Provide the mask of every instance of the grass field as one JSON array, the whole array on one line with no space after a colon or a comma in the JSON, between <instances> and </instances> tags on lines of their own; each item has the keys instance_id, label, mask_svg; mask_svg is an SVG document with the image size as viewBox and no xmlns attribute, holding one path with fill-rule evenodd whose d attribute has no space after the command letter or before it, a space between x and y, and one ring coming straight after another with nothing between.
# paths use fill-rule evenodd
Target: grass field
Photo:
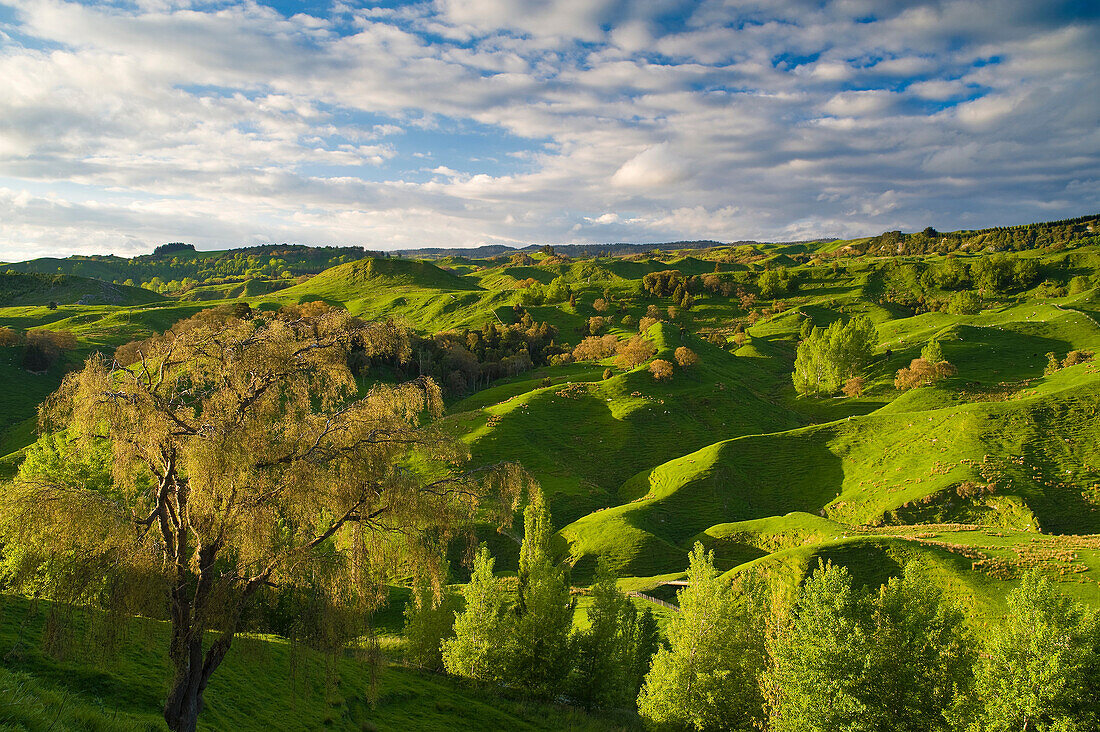
<instances>
[{"instance_id":1,"label":"grass field","mask_svg":"<svg viewBox=\"0 0 1100 732\"><path fill-rule=\"evenodd\" d=\"M645 365L625 371L608 360L540 367L451 399L442 425L469 444L475 465L517 460L538 480L550 501L562 561L571 565L574 585L588 584L598 556L609 557L624 587L671 601L694 541L714 550L719 568L728 573L761 572L789 591L820 561L843 562L861 584L876 585L911 560L923 561L978 624L1003 613L1005 597L1024 569L1039 566L1068 595L1100 607L1100 367L1092 360L1044 375L1049 351L1062 360L1072 350L1100 352L1100 289L1067 287L1074 276L1096 285L1100 254L1096 245L1025 253L1041 262L1041 275L1027 290L984 295L979 312L962 316L943 309L917 313L907 297L921 287L916 273L943 257L832 257L864 241L670 253L660 257L610 258L524 265L497 260L453 258L433 262L366 258L333 267L299 284L258 278L196 287L170 299L140 290L131 302L74 304L47 287L0 304L0 326L72 331L79 345L49 374L24 372L18 345L0 349L0 478L13 475L23 447L33 441L36 407L85 356L158 332L205 307L243 302L263 310L320 299L367 318L395 318L422 334L512 321L522 282L565 280L576 300L528 307L532 318L558 327L558 342L576 346L594 314L610 317L606 332L628 338L650 306L657 306L665 319L645 332L659 358L671 361L680 345L696 351L700 363L656 382ZM382 675L374 707L367 700L368 678L362 664L302 653L300 665L284 640L250 639L210 694L209 729L280 727L281 714L341 729L607 728L610 723L554 707L531 709L446 678L392 666ZM44 655L38 638L48 613L9 597L0 623L3 699L24 699L29 729L49 729L48 712L64 700L58 720L90 729L145 728L157 720L164 659L156 653L164 627L151 621L134 621L122 656L101 669ZM859 397L798 397L790 377L805 317L817 325L867 314L878 329L879 340ZM670 269L727 283L729 296L696 288L689 313L667 314L672 301L644 293L641 277ZM934 337L958 373L930 386L899 393L893 379ZM795 274L798 288L775 301L759 297L755 282L761 271L783 265ZM515 570L516 548L501 535L486 534L504 572ZM954 294L933 288L918 294L946 301ZM583 597L576 622L586 624Z\"/></svg>"}]
</instances>

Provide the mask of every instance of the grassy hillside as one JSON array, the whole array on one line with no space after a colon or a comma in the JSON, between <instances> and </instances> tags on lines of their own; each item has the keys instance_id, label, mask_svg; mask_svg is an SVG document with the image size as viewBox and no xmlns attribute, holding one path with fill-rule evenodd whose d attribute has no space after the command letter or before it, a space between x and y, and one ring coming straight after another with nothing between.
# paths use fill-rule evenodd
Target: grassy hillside
<instances>
[{"instance_id":1,"label":"grassy hillside","mask_svg":"<svg viewBox=\"0 0 1100 732\"><path fill-rule=\"evenodd\" d=\"M140 288L113 284L101 280L67 275L28 274L15 272L0 273L0 307L42 305L51 303L78 305L104 305L127 306L163 301L163 296Z\"/></svg>"},{"instance_id":2,"label":"grassy hillside","mask_svg":"<svg viewBox=\"0 0 1100 732\"><path fill-rule=\"evenodd\" d=\"M366 318L397 318L426 339L448 330L443 364L465 366L488 324L503 328L523 319L552 327L555 360L462 383L447 393L449 412L441 425L468 443L475 465L517 460L539 481L552 509L561 561L571 564L574 585L588 584L598 556L608 556L626 588L671 602L695 540L714 550L720 569L729 573L759 572L789 591L821 560L844 563L862 584L880 583L911 559L925 562L976 623L997 615L1023 569L1040 566L1066 594L1100 607L1100 364L1082 355L1075 366L1060 363L1073 351L1100 353L1100 251L1089 219L943 236L944 246L921 234L793 245L758 244L577 260L533 252L531 261L453 256L431 262L367 256L364 252L231 251L145 260L39 262L38 291L0 301L0 324L21 332L38 328L71 331L78 343L49 374L30 374L21 368L21 345L1 347L0 476L11 476L33 435L35 408L87 356L159 332L206 307L246 304L262 311L320 299ZM244 688L212 687L210 729L279 726L280 713L339 728L554 728L603 724L553 708L527 710L451 680L394 667L382 676L378 705L368 707L363 668L343 659L331 668L314 656L299 680L311 693L298 694L285 684L291 652L278 638L250 640L235 669L259 668L263 686L253 699ZM104 670L48 659L34 642L8 658L20 628L40 628L43 620L12 599L0 632L1 681L44 709L71 697L73 725L148 724L163 690L142 678L164 660L132 660ZM804 331L864 314L877 326L878 346L859 374L866 382L860 395L798 396L790 376ZM646 363L626 371L609 359L571 363L565 355L593 330L626 340L648 314L661 317L643 333L661 359L676 363L676 348L691 348L699 362L656 381ZM56 270L105 267L103 277L155 265L178 275L195 266L243 273L197 281L164 297L139 289L55 274ZM935 338L957 373L931 385L899 392L893 380ZM1035 270L1021 281L979 284L980 271L995 253L1013 252L1007 272ZM690 299L647 291L646 274L675 270ZM375 365L360 377L363 385L418 374L415 363ZM516 550L509 538L486 532L503 572L515 570ZM765 298L759 278L782 266L787 290ZM127 646L137 649L164 629L141 620ZM961 266L969 273L960 283L942 279L941 272ZM90 293L117 292L124 300L79 300ZM293 710L263 699L297 697ZM528 348L516 330L510 354ZM1060 368L1046 374L1049 352Z\"/></svg>"},{"instance_id":3,"label":"grassy hillside","mask_svg":"<svg viewBox=\"0 0 1100 732\"><path fill-rule=\"evenodd\" d=\"M311 730L321 728L340 730L481 730L488 729L543 730L608 730L622 727L563 707L508 701L491 691L456 679L396 665L385 665L374 679L371 665L351 657L333 658L270 636L242 637L210 683L199 728L203 730ZM167 684L167 625L139 618L112 628L99 618L78 613L72 636L44 638L62 610L46 602L31 603L19 597L0 598L0 727L31 732L59 729L155 731L164 728L159 711Z\"/></svg>"}]
</instances>

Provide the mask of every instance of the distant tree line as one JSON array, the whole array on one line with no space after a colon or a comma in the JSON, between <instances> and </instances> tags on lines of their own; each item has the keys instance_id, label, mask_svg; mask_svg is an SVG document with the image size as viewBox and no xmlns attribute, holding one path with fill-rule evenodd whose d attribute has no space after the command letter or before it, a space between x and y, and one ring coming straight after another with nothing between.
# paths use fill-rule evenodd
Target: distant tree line
<instances>
[{"instance_id":1,"label":"distant tree line","mask_svg":"<svg viewBox=\"0 0 1100 732\"><path fill-rule=\"evenodd\" d=\"M889 231L852 246L855 251L876 256L890 256L920 254L946 254L958 251L978 252L988 248L994 251L1022 251L1040 248L1060 249L1073 244L1082 246L1100 241L1100 218L1094 215L1060 221L994 228L976 231L939 232L931 226L921 231L907 234L900 231Z\"/></svg>"}]
</instances>

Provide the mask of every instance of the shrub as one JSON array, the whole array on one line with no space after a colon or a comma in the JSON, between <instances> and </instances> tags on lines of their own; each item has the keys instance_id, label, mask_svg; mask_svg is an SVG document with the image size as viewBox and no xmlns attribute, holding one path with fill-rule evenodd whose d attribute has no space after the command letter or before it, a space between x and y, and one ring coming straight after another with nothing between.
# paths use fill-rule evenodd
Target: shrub
<instances>
[{"instance_id":1,"label":"shrub","mask_svg":"<svg viewBox=\"0 0 1100 732\"><path fill-rule=\"evenodd\" d=\"M699 358L695 352L685 346L681 346L676 349L674 353L675 360L681 367L686 368L696 365L699 361Z\"/></svg>"},{"instance_id":2,"label":"shrub","mask_svg":"<svg viewBox=\"0 0 1100 732\"><path fill-rule=\"evenodd\" d=\"M1086 291L1092 287L1090 280L1086 277L1078 275L1074 277L1069 281L1068 290L1069 294L1072 295L1079 294Z\"/></svg>"},{"instance_id":3,"label":"shrub","mask_svg":"<svg viewBox=\"0 0 1100 732\"><path fill-rule=\"evenodd\" d=\"M864 391L866 382L863 376L855 376L848 379L842 388L842 392L848 398L860 396Z\"/></svg>"},{"instance_id":4,"label":"shrub","mask_svg":"<svg viewBox=\"0 0 1100 732\"><path fill-rule=\"evenodd\" d=\"M625 370L633 369L653 356L656 352L655 347L647 340L640 336L635 336L630 339L619 343L616 364Z\"/></svg>"},{"instance_id":5,"label":"shrub","mask_svg":"<svg viewBox=\"0 0 1100 732\"><path fill-rule=\"evenodd\" d=\"M613 374L612 369L606 367L603 372L602 379L605 380L612 378Z\"/></svg>"},{"instance_id":6,"label":"shrub","mask_svg":"<svg viewBox=\"0 0 1100 732\"><path fill-rule=\"evenodd\" d=\"M593 336L599 335L608 324L608 318L601 316L593 316L588 319L587 326L589 333Z\"/></svg>"},{"instance_id":7,"label":"shrub","mask_svg":"<svg viewBox=\"0 0 1100 732\"><path fill-rule=\"evenodd\" d=\"M614 355L618 349L619 341L616 336L608 334L601 337L597 336L586 337L582 342L575 347L572 355L575 361L598 360Z\"/></svg>"},{"instance_id":8,"label":"shrub","mask_svg":"<svg viewBox=\"0 0 1100 732\"><path fill-rule=\"evenodd\" d=\"M63 351L72 349L76 344L76 339L71 332L65 331L32 330L26 333L22 363L25 370L38 372L47 370L55 365L60 359Z\"/></svg>"},{"instance_id":9,"label":"shrub","mask_svg":"<svg viewBox=\"0 0 1100 732\"><path fill-rule=\"evenodd\" d=\"M977 293L968 290L957 293L950 299L948 306L948 312L957 315L970 315L979 313L982 308L982 299Z\"/></svg>"},{"instance_id":10,"label":"shrub","mask_svg":"<svg viewBox=\"0 0 1100 732\"><path fill-rule=\"evenodd\" d=\"M673 367L671 363L665 360L657 359L650 364L649 369L655 380L662 381L671 379L673 372Z\"/></svg>"},{"instance_id":11,"label":"shrub","mask_svg":"<svg viewBox=\"0 0 1100 732\"><path fill-rule=\"evenodd\" d=\"M17 345L19 342L19 337L17 332L11 328L6 326L0 326L0 347L9 347Z\"/></svg>"},{"instance_id":12,"label":"shrub","mask_svg":"<svg viewBox=\"0 0 1100 732\"><path fill-rule=\"evenodd\" d=\"M662 316L661 310L655 305L650 304L647 308L645 317L650 318L654 320L661 320Z\"/></svg>"},{"instance_id":13,"label":"shrub","mask_svg":"<svg viewBox=\"0 0 1100 732\"><path fill-rule=\"evenodd\" d=\"M895 387L899 390L905 390L927 385L957 373L957 369L951 364L946 361L935 363L923 358L912 359L909 368L898 369L895 379Z\"/></svg>"},{"instance_id":14,"label":"shrub","mask_svg":"<svg viewBox=\"0 0 1100 732\"><path fill-rule=\"evenodd\" d=\"M941 347L937 339L933 338L927 344L921 351L921 358L935 364L945 360Z\"/></svg>"},{"instance_id":15,"label":"shrub","mask_svg":"<svg viewBox=\"0 0 1100 732\"><path fill-rule=\"evenodd\" d=\"M1044 370L1044 375L1051 375L1058 371L1060 367L1060 362L1054 352L1048 352L1046 355L1048 362Z\"/></svg>"},{"instance_id":16,"label":"shrub","mask_svg":"<svg viewBox=\"0 0 1100 732\"><path fill-rule=\"evenodd\" d=\"M621 325L628 328L633 326L636 322L634 318L629 313L623 316L621 321Z\"/></svg>"},{"instance_id":17,"label":"shrub","mask_svg":"<svg viewBox=\"0 0 1100 732\"><path fill-rule=\"evenodd\" d=\"M1093 352L1085 350L1073 350L1068 353L1066 358L1061 365L1064 367L1068 367L1091 360L1093 357Z\"/></svg>"},{"instance_id":18,"label":"shrub","mask_svg":"<svg viewBox=\"0 0 1100 732\"><path fill-rule=\"evenodd\" d=\"M608 304L606 300L602 298L597 298L593 304L593 308L598 312L606 312L608 309Z\"/></svg>"}]
</instances>

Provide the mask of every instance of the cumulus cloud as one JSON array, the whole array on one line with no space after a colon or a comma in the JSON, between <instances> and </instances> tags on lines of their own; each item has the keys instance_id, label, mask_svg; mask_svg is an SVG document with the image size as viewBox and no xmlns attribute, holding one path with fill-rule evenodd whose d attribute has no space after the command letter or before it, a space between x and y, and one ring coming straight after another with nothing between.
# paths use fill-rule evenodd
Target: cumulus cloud
<instances>
[{"instance_id":1,"label":"cumulus cloud","mask_svg":"<svg viewBox=\"0 0 1100 732\"><path fill-rule=\"evenodd\" d=\"M644 4L609 0L433 0L391 8L361 9L338 3L325 13L286 15L256 2L203 5L166 0L113 4L21 0L0 35L0 260L79 252L137 252L172 239L212 248L267 241L362 244L374 248L488 243L647 241L695 238L741 239L873 234L886 229L972 227L1078 215L1100 207L1100 21L1075 3L1004 0L871 3L860 0L729 4L715 0L656 0Z\"/></svg>"},{"instance_id":2,"label":"cumulus cloud","mask_svg":"<svg viewBox=\"0 0 1100 732\"><path fill-rule=\"evenodd\" d=\"M644 189L666 187L681 182L688 177L689 171L685 161L678 155L674 153L667 142L662 143L649 147L628 160L611 176L611 183L618 187Z\"/></svg>"}]
</instances>

